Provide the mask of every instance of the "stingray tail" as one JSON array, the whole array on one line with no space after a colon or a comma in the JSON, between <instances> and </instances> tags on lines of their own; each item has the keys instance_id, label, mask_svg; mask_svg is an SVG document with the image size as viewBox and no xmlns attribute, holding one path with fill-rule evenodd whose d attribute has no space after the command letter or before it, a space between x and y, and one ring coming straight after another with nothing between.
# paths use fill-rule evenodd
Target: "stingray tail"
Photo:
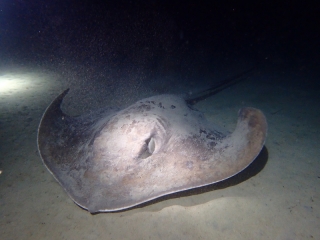
<instances>
[{"instance_id":1,"label":"stingray tail","mask_svg":"<svg viewBox=\"0 0 320 240\"><path fill-rule=\"evenodd\" d=\"M257 66L255 66L247 70L229 78L227 78L217 83L211 87L205 90L199 92L186 99L185 100L188 105L193 105L199 102L200 101L204 100L213 95L225 89L226 88L238 83L243 80L248 78L245 75L253 71Z\"/></svg>"}]
</instances>

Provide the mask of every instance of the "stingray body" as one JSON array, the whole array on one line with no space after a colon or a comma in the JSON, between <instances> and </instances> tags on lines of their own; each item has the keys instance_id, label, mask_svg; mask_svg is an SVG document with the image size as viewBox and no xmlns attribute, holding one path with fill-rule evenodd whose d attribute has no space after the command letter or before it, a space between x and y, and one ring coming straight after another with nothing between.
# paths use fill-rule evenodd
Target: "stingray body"
<instances>
[{"instance_id":1,"label":"stingray body","mask_svg":"<svg viewBox=\"0 0 320 240\"><path fill-rule=\"evenodd\" d=\"M214 183L228 178L238 173L248 166L260 152L265 142L267 127L266 119L260 110L252 108L244 108L239 111L236 129L231 133L225 131L205 119L202 113L191 108L186 104L186 100L174 95L161 95L143 99L124 109L105 108L84 116L72 117L65 114L60 108L62 101L68 90L66 90L54 100L46 110L42 118L38 132L38 148L44 164L77 205L91 212L105 212L122 210L168 194Z\"/></svg>"}]
</instances>

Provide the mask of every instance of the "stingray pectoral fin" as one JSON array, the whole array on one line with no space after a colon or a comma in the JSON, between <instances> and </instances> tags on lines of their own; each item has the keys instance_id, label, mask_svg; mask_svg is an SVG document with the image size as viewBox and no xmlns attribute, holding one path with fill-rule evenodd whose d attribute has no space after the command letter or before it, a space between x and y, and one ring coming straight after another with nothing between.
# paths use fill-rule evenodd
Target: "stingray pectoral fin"
<instances>
[{"instance_id":1,"label":"stingray pectoral fin","mask_svg":"<svg viewBox=\"0 0 320 240\"><path fill-rule=\"evenodd\" d=\"M267 122L263 113L258 109L246 107L239 110L237 125L235 131L216 146L217 154L214 156L215 178L222 180L229 178L245 169L249 165L250 165L260 152L264 145L267 133Z\"/></svg>"},{"instance_id":2,"label":"stingray pectoral fin","mask_svg":"<svg viewBox=\"0 0 320 240\"><path fill-rule=\"evenodd\" d=\"M96 180L99 176L93 176L89 170L96 165L92 159L92 151L91 144L96 134L104 123L104 121L108 121L109 118L116 109L107 107L88 114L76 117L69 116L62 111L60 107L64 98L70 89L67 89L56 98L48 107L42 117L38 130L38 148L42 161L49 171L65 190L75 203L84 208L89 204L90 198L93 186L97 186L100 182Z\"/></svg>"}]
</instances>

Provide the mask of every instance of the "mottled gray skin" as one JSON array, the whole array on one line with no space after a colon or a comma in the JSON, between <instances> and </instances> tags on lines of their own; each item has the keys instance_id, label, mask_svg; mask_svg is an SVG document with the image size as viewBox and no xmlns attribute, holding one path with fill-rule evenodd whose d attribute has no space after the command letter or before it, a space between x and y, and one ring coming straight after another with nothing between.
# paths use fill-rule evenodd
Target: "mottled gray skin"
<instances>
[{"instance_id":1,"label":"mottled gray skin","mask_svg":"<svg viewBox=\"0 0 320 240\"><path fill-rule=\"evenodd\" d=\"M228 178L238 173L248 166L260 152L265 142L267 127L266 119L261 111L253 108L244 108L239 111L237 126L233 133L224 132L218 127L207 121L201 113L188 107L184 99L174 95L161 95L143 99L122 110L107 108L79 117L71 117L62 112L60 108L61 102L69 90L66 90L52 102L43 115L38 132L38 148L44 164L77 205L91 212L105 212L122 210L168 194L214 183Z\"/></svg>"}]
</instances>

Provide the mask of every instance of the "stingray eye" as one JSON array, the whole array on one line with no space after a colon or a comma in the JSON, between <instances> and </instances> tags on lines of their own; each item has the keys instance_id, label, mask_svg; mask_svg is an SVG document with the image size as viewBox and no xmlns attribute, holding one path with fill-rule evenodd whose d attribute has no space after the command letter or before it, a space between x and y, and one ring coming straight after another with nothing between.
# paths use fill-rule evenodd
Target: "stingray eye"
<instances>
[{"instance_id":1,"label":"stingray eye","mask_svg":"<svg viewBox=\"0 0 320 240\"><path fill-rule=\"evenodd\" d=\"M155 142L154 138L150 137L152 138L147 139L150 141L146 144L148 144L148 151L151 155L154 151L155 149Z\"/></svg>"},{"instance_id":2,"label":"stingray eye","mask_svg":"<svg viewBox=\"0 0 320 240\"><path fill-rule=\"evenodd\" d=\"M146 140L145 139L145 143L142 147L139 153L139 158L143 159L147 158L152 155L155 150L155 141L153 137L151 137Z\"/></svg>"}]
</instances>

